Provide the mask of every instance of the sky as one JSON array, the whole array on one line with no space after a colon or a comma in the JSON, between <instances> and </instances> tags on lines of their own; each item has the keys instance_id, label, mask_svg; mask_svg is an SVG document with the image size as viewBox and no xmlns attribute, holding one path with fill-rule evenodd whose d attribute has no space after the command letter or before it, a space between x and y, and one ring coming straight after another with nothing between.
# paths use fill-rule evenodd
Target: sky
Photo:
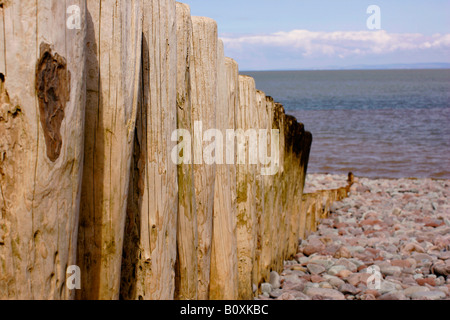
<instances>
[{"instance_id":1,"label":"sky","mask_svg":"<svg viewBox=\"0 0 450 320\"><path fill-rule=\"evenodd\" d=\"M191 6L191 15L211 17L218 22L219 36L224 42L226 55L235 59L239 64L241 70L288 70L345 68L353 66L368 66L398 64L437 63L450 63L450 0L371 0L226 0L180 0ZM380 29L369 29L366 21L376 22L374 12L366 12L371 4L379 7Z\"/></svg>"}]
</instances>

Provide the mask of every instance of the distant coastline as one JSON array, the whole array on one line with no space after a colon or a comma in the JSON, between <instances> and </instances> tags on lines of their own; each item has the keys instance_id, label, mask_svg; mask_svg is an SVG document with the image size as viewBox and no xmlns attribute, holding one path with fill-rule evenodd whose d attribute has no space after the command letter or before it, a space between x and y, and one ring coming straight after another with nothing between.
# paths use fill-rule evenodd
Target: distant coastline
<instances>
[{"instance_id":1,"label":"distant coastline","mask_svg":"<svg viewBox=\"0 0 450 320\"><path fill-rule=\"evenodd\" d=\"M450 69L450 63L418 63L414 64L395 64L373 65L355 65L343 67L334 66L330 66L318 68L308 68L290 69L256 70L242 70L241 73L250 72L277 72L284 71L282 72L299 71L340 71L344 70L348 71L355 70L359 71L368 70L372 71L377 70L418 70L441 69Z\"/></svg>"}]
</instances>

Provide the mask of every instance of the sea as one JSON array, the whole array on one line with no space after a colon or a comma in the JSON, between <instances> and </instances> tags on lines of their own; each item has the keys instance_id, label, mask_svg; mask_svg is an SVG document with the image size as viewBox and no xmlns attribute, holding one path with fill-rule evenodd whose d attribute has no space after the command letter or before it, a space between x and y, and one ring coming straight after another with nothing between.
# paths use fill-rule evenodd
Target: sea
<instances>
[{"instance_id":1,"label":"sea","mask_svg":"<svg viewBox=\"0 0 450 320\"><path fill-rule=\"evenodd\" d=\"M255 78L257 88L284 105L286 112L296 117L313 135L313 142L308 169L308 173L346 174L351 171L357 176L372 178L419 178L450 179L450 69L431 69L429 70L347 70L325 71L284 71L242 72Z\"/></svg>"}]
</instances>

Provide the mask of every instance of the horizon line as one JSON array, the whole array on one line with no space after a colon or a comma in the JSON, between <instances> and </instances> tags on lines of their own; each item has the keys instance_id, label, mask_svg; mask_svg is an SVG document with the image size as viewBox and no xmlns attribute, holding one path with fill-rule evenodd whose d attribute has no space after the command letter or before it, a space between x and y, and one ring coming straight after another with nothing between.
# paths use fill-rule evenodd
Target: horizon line
<instances>
[{"instance_id":1,"label":"horizon line","mask_svg":"<svg viewBox=\"0 0 450 320\"><path fill-rule=\"evenodd\" d=\"M435 67L421 67L413 68L399 67L385 68L381 67L379 68L375 67L371 68L369 67L363 68L351 67L345 68L347 67L337 68L320 68L288 69L271 69L249 70L243 70L239 71L240 73L245 72L279 72L312 71L379 71L400 70L404 70L402 71L409 70L450 70L450 63L449 66Z\"/></svg>"},{"instance_id":2,"label":"horizon line","mask_svg":"<svg viewBox=\"0 0 450 320\"><path fill-rule=\"evenodd\" d=\"M369 65L356 65L344 67L332 66L325 67L321 68L317 67L305 68L298 68L288 69L290 68L282 69L265 69L255 70L257 69L249 70L250 69L239 71L242 72L262 72L297 71L358 71L391 70L445 70L450 69L450 63L446 62L421 62L417 63L393 63L389 64Z\"/></svg>"}]
</instances>

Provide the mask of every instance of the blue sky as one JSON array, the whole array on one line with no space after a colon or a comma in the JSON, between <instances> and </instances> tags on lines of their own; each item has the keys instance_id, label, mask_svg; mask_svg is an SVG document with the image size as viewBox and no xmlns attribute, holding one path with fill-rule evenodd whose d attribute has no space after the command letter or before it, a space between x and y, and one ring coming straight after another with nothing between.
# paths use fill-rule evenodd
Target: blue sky
<instances>
[{"instance_id":1,"label":"blue sky","mask_svg":"<svg viewBox=\"0 0 450 320\"><path fill-rule=\"evenodd\" d=\"M241 70L264 70L307 69L335 67L346 67L354 65L372 65L450 62L450 0L410 0L406 1L378 0L373 1L357 0L230 0L184 0L190 6L192 15L211 17L218 22L220 37L224 40L226 54L239 62ZM378 5L381 10L381 30L368 30L366 22L370 15L366 12L369 5Z\"/></svg>"}]
</instances>

